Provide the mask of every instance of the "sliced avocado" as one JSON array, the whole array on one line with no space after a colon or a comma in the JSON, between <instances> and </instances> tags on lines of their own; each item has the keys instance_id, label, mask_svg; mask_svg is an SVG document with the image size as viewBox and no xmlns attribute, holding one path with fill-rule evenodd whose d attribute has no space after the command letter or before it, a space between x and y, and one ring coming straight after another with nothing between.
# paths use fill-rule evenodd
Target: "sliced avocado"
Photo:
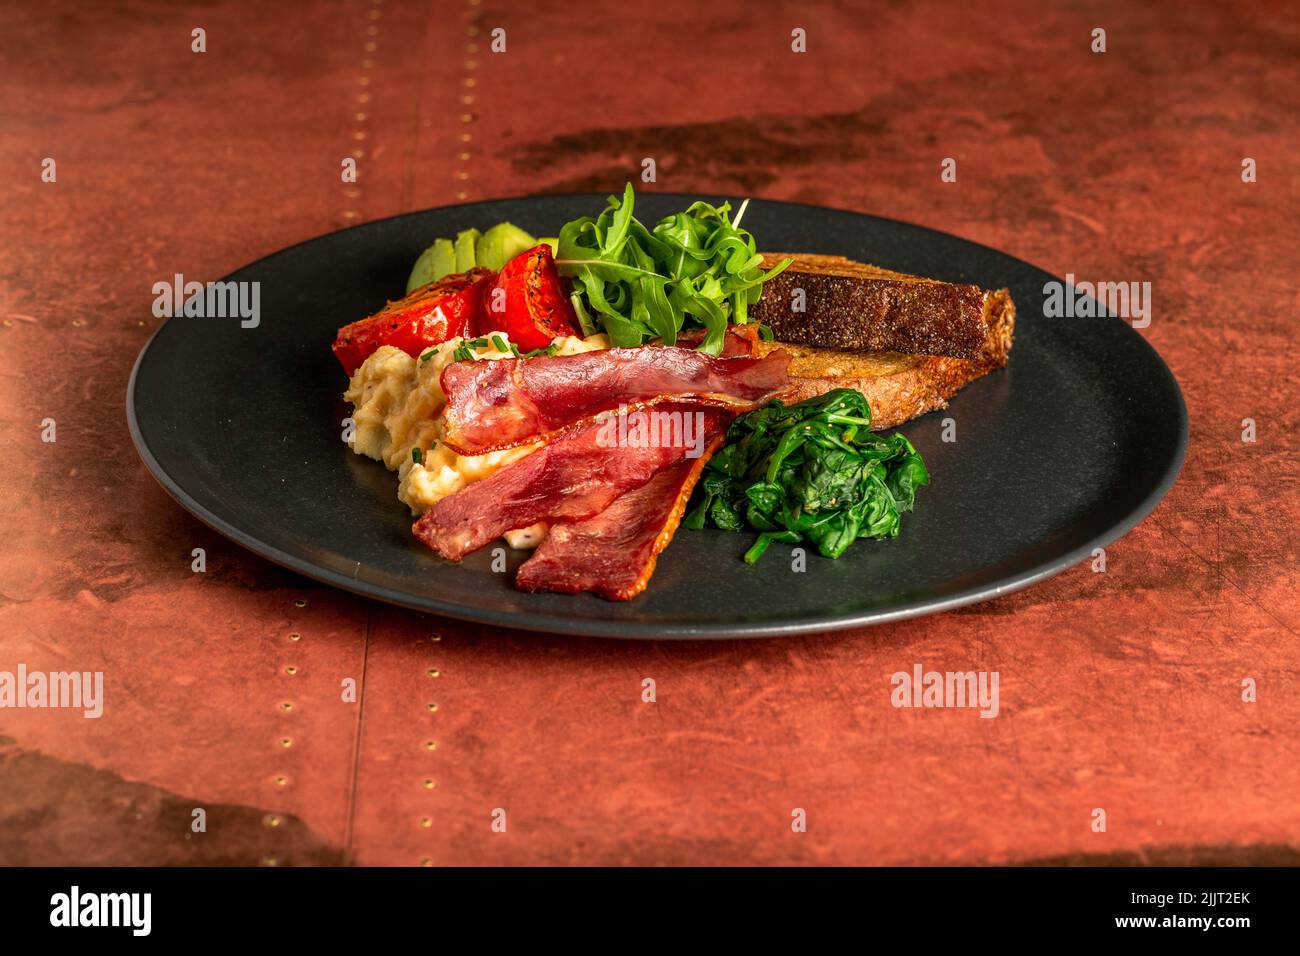
<instances>
[{"instance_id":1,"label":"sliced avocado","mask_svg":"<svg viewBox=\"0 0 1300 956\"><path fill-rule=\"evenodd\" d=\"M446 239L438 239L421 254L414 265L407 282L406 290L407 294L419 287L438 280L456 271L455 251L452 242Z\"/></svg>"},{"instance_id":2,"label":"sliced avocado","mask_svg":"<svg viewBox=\"0 0 1300 956\"><path fill-rule=\"evenodd\" d=\"M433 281L437 281L458 271L455 248L451 240L445 239L437 239L433 247Z\"/></svg>"},{"instance_id":3,"label":"sliced avocado","mask_svg":"<svg viewBox=\"0 0 1300 956\"><path fill-rule=\"evenodd\" d=\"M470 229L459 232L455 241L455 272L462 273L468 271L476 266L475 246L481 234L478 229Z\"/></svg>"},{"instance_id":4,"label":"sliced avocado","mask_svg":"<svg viewBox=\"0 0 1300 956\"><path fill-rule=\"evenodd\" d=\"M489 228L477 242L476 251L477 265L498 271L511 259L535 245L536 241L528 233L508 222L503 222Z\"/></svg>"},{"instance_id":5,"label":"sliced avocado","mask_svg":"<svg viewBox=\"0 0 1300 956\"><path fill-rule=\"evenodd\" d=\"M545 237L537 239L535 244L545 244L549 245L554 256L558 256L559 239L555 237Z\"/></svg>"}]
</instances>

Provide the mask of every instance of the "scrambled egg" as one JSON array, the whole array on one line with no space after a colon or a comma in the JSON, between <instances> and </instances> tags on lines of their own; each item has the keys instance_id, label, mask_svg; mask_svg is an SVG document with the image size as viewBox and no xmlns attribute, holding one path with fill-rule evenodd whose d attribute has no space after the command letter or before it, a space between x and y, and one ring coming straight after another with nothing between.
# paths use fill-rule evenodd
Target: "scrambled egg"
<instances>
[{"instance_id":1,"label":"scrambled egg","mask_svg":"<svg viewBox=\"0 0 1300 956\"><path fill-rule=\"evenodd\" d=\"M375 459L399 474L398 498L419 516L439 501L475 481L481 480L538 448L536 443L475 456L461 456L442 444L446 398L440 386L440 375L464 340L454 338L415 358L392 346L379 347L356 371L343 398L354 406L354 429L349 445L354 452ZM566 337L555 340L558 355L569 355L611 347L606 335L594 335L587 338ZM512 548L534 548L544 539L548 527L543 523L507 533L506 538ZM499 350L494 342L472 350L472 360L494 360L514 357L505 333L494 335L505 348ZM420 461L416 463L413 449L420 449Z\"/></svg>"}]
</instances>

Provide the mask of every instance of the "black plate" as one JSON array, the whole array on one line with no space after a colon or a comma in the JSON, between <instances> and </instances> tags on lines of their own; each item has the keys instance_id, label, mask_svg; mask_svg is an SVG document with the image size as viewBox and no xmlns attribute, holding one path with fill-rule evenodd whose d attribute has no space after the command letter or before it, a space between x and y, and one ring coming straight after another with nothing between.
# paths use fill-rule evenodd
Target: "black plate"
<instances>
[{"instance_id":1,"label":"black plate","mask_svg":"<svg viewBox=\"0 0 1300 956\"><path fill-rule=\"evenodd\" d=\"M1187 443L1187 416L1180 390L1164 362L1121 318L1044 319L1044 284L1055 277L992 249L912 225L822 207L751 201L744 222L764 248L840 254L906 272L1011 289L1019 312L1010 367L979 380L956 395L950 407L902 426L924 456L933 478L895 541L858 542L838 561L809 555L806 572L792 572L788 546L775 545L755 568L739 560L751 536L681 530L663 556L646 593L632 602L520 593L509 583L524 554L510 551L508 573L493 573L487 549L458 566L439 560L411 537L408 510L396 499L396 479L379 464L352 454L340 439L345 378L329 349L336 330L401 294L412 261L433 238L508 219L537 235L553 235L566 220L603 209L604 196L552 196L478 203L421 212L354 227L289 248L239 270L230 280L260 283L260 323L246 329L235 319L172 317L152 337L137 361L128 392L128 418L138 452L160 483L181 505L218 531L266 558L332 585L403 606L496 625L566 633L630 637L735 637L839 629L930 613L998 596L1057 573L1135 526L1165 494L1181 467ZM699 197L639 195L636 215L649 223ZM941 440L945 417L956 421L956 442Z\"/></svg>"}]
</instances>

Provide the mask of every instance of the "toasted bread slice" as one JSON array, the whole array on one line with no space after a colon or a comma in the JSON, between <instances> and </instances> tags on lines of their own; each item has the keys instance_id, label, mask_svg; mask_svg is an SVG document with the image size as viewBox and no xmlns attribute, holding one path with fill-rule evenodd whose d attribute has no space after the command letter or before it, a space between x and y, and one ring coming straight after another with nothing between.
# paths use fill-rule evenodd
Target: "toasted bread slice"
<instances>
[{"instance_id":1,"label":"toasted bread slice","mask_svg":"<svg viewBox=\"0 0 1300 956\"><path fill-rule=\"evenodd\" d=\"M781 397L789 404L841 387L855 388L865 394L872 411L873 430L890 428L935 409L945 408L952 395L975 379L1006 365L1014 334L1015 306L1007 290L988 293L988 321L978 353L970 358L889 351L862 352L809 346L791 342L759 342L754 349L757 356L781 348L792 355L789 371L792 385L790 393Z\"/></svg>"},{"instance_id":2,"label":"toasted bread slice","mask_svg":"<svg viewBox=\"0 0 1300 956\"><path fill-rule=\"evenodd\" d=\"M752 317L770 327L778 340L795 344L873 352L917 353L976 359L983 353L989 328L1006 290L991 293L974 285L949 283L891 271L838 256L797 254L792 265L764 285L761 299L751 310ZM763 268L771 268L788 254L764 254Z\"/></svg>"}]
</instances>

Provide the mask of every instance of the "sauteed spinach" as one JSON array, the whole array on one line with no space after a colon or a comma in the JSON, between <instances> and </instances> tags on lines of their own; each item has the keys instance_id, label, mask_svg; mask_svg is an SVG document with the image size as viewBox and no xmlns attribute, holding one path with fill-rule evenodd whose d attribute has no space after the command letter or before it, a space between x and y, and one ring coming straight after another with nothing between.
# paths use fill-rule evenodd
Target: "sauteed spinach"
<instances>
[{"instance_id":1,"label":"sauteed spinach","mask_svg":"<svg viewBox=\"0 0 1300 956\"><path fill-rule=\"evenodd\" d=\"M725 445L709 460L695 493L696 502L682 523L695 530L711 525L727 531L758 530L759 536L743 559L754 564L773 541L797 543L808 539L825 557L838 558L856 539L895 537L899 531L901 513L912 511L916 489L931 480L921 456L901 433L882 438L869 430L872 415L866 398L857 390L842 388L788 407L779 400L738 417L729 428Z\"/></svg>"}]
</instances>

